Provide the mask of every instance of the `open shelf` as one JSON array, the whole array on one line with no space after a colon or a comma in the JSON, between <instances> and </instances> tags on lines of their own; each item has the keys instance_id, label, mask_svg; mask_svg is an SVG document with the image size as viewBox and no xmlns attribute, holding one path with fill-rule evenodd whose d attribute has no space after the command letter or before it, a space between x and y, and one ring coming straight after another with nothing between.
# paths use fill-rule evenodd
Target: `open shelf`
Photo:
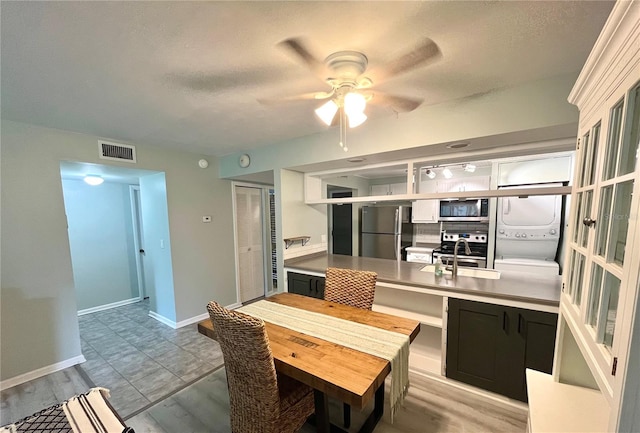
<instances>
[{"instance_id":1,"label":"open shelf","mask_svg":"<svg viewBox=\"0 0 640 433\"><path fill-rule=\"evenodd\" d=\"M305 246L308 241L309 241L310 237L311 236L298 236L296 237L286 238L282 240L285 242L285 249L287 249L296 242L300 241L302 246Z\"/></svg>"},{"instance_id":2,"label":"open shelf","mask_svg":"<svg viewBox=\"0 0 640 433\"><path fill-rule=\"evenodd\" d=\"M415 351L410 351L409 360L409 369L425 374L439 376L441 375L441 359L433 357L421 352Z\"/></svg>"},{"instance_id":3,"label":"open shelf","mask_svg":"<svg viewBox=\"0 0 640 433\"><path fill-rule=\"evenodd\" d=\"M384 305L374 304L372 308L374 311L406 318L409 319L418 321L422 324L433 327L439 328L443 328L443 321L442 317L433 316L402 309L391 307Z\"/></svg>"}]
</instances>

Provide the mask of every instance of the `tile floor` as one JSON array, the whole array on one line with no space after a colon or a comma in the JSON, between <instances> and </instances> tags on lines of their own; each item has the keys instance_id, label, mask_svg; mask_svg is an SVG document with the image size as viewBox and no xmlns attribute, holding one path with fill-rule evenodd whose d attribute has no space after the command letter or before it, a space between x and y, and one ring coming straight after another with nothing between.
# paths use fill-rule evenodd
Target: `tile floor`
<instances>
[{"instance_id":1,"label":"tile floor","mask_svg":"<svg viewBox=\"0 0 640 433\"><path fill-rule=\"evenodd\" d=\"M85 315L79 317L82 351L87 361L79 366L94 385L110 389L111 393L110 401L121 416L126 418L192 383L223 364L223 358L218 343L198 333L195 324L178 329L173 329L148 316L149 304L147 300L141 302Z\"/></svg>"}]
</instances>

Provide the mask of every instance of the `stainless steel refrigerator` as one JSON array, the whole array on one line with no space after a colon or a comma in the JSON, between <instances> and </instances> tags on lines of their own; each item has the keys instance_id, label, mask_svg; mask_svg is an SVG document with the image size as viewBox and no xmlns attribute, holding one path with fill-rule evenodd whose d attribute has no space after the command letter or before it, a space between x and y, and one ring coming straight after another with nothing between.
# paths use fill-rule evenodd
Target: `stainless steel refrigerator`
<instances>
[{"instance_id":1,"label":"stainless steel refrigerator","mask_svg":"<svg viewBox=\"0 0 640 433\"><path fill-rule=\"evenodd\" d=\"M371 257L401 260L406 260L406 247L412 246L413 226L411 219L411 206L363 206L361 210L360 227L360 255L364 257Z\"/></svg>"}]
</instances>

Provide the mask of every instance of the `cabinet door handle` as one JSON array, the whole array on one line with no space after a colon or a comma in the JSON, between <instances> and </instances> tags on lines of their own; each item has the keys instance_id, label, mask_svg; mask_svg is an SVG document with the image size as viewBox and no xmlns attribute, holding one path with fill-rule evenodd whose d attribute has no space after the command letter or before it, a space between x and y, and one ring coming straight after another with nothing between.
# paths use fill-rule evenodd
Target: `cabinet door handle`
<instances>
[{"instance_id":1,"label":"cabinet door handle","mask_svg":"<svg viewBox=\"0 0 640 433\"><path fill-rule=\"evenodd\" d=\"M508 316L506 311L503 311L503 315L502 328L505 333L509 332L508 331Z\"/></svg>"},{"instance_id":2,"label":"cabinet door handle","mask_svg":"<svg viewBox=\"0 0 640 433\"><path fill-rule=\"evenodd\" d=\"M525 329L524 323L524 319L521 313L519 313L518 316L518 332L520 335L524 335L524 327Z\"/></svg>"}]
</instances>

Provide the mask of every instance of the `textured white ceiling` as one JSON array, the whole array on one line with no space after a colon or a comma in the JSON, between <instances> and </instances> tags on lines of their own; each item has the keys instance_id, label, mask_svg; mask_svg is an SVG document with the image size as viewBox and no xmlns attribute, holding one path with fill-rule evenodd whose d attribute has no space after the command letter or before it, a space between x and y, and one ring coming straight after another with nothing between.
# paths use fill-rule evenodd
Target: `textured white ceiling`
<instances>
[{"instance_id":1,"label":"textured white ceiling","mask_svg":"<svg viewBox=\"0 0 640 433\"><path fill-rule=\"evenodd\" d=\"M223 155L327 130L312 114L318 103L307 101L278 106L263 106L255 100L328 89L312 73L276 44L286 38L302 37L320 60L335 51L349 49L366 53L370 66L381 66L415 47L425 36L435 40L444 55L441 60L380 84L375 88L396 94L424 98L426 104L434 104L546 77L579 72L614 3L610 1L511 1L335 2L1 2L1 104L2 118L91 134L120 141L169 147L215 155ZM371 122L380 117L394 115L390 110L378 109L369 113Z\"/></svg>"}]
</instances>

